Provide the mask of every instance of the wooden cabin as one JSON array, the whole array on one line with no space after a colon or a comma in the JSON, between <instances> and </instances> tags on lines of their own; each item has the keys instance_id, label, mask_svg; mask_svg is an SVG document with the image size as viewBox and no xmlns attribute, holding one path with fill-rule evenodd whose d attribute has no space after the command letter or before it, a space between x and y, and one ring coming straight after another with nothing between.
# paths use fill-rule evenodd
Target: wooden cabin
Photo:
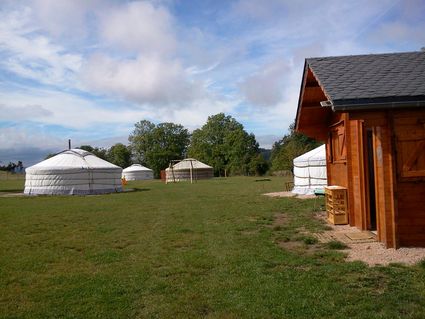
<instances>
[{"instance_id":1,"label":"wooden cabin","mask_svg":"<svg viewBox=\"0 0 425 319\"><path fill-rule=\"evenodd\" d=\"M425 52L407 52L400 53L314 58L306 59L301 87L296 120L296 130L318 140L326 142L328 185L335 185L347 188L348 212L349 224L363 230L376 230L378 240L384 243L386 247L417 246L425 247Z\"/></svg>"}]
</instances>

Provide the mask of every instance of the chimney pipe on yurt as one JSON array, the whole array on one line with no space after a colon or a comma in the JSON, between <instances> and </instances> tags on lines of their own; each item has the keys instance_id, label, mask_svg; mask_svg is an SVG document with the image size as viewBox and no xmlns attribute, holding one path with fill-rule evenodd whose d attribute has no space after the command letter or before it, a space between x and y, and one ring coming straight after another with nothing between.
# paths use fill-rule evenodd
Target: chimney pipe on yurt
<instances>
[{"instance_id":1,"label":"chimney pipe on yurt","mask_svg":"<svg viewBox=\"0 0 425 319\"><path fill-rule=\"evenodd\" d=\"M68 139L68 146L69 148L67 149L71 150L71 139Z\"/></svg>"}]
</instances>

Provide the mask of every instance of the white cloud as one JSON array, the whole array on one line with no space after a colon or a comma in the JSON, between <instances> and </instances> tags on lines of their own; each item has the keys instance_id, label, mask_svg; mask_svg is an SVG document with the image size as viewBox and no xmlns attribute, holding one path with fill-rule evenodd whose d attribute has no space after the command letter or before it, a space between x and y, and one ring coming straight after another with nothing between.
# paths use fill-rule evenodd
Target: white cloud
<instances>
[{"instance_id":1,"label":"white cloud","mask_svg":"<svg viewBox=\"0 0 425 319\"><path fill-rule=\"evenodd\" d=\"M40 26L42 30L46 31L55 38L66 37L68 41L70 38L74 40L79 39L88 35L87 21L87 17L89 10L101 5L98 0L92 0L88 1L84 0L74 0L70 1L66 0L35 0L31 3L34 13L34 21Z\"/></svg>"},{"instance_id":2,"label":"white cloud","mask_svg":"<svg viewBox=\"0 0 425 319\"><path fill-rule=\"evenodd\" d=\"M82 59L80 55L68 53L62 46L53 43L45 36L37 33L37 28L31 23L32 15L32 11L28 6L19 11L14 11L10 13L0 13L0 49L3 53L3 57L0 66L22 77L32 79L42 83L58 85L70 85L73 81L73 74L79 69Z\"/></svg>"},{"instance_id":3,"label":"white cloud","mask_svg":"<svg viewBox=\"0 0 425 319\"><path fill-rule=\"evenodd\" d=\"M172 104L177 104L190 103L201 95L203 89L201 84L190 80L186 72L178 60L165 60L155 56L140 56L136 59L128 60L116 60L104 55L98 54L91 57L83 67L81 77L83 82L88 88L107 95L112 95L119 96L128 100L143 104L147 103L166 107Z\"/></svg>"},{"instance_id":4,"label":"white cloud","mask_svg":"<svg viewBox=\"0 0 425 319\"><path fill-rule=\"evenodd\" d=\"M2 104L0 104L0 114L2 114L2 120L23 120L27 119L28 120L41 119L45 117L51 116L53 113L42 106L38 105L34 105L16 106L14 107Z\"/></svg>"},{"instance_id":5,"label":"white cloud","mask_svg":"<svg viewBox=\"0 0 425 319\"><path fill-rule=\"evenodd\" d=\"M256 139L260 146L260 147L268 149L271 149L274 143L281 139L284 136L272 135L259 135L255 137L257 138Z\"/></svg>"},{"instance_id":6,"label":"white cloud","mask_svg":"<svg viewBox=\"0 0 425 319\"><path fill-rule=\"evenodd\" d=\"M3 104L3 109L12 114L5 118L18 119L20 112L29 112L23 119L48 125L59 125L66 128L80 131L82 136L86 135L90 138L97 138L97 134L106 133L110 136L128 134L134 123L143 119L147 119L156 122L173 122L185 125L190 129L195 128L205 123L206 119L209 115L221 112L229 112L237 102L230 100L225 100L209 96L196 100L196 103L189 103L185 106L171 105L167 108L159 108L130 105L124 102L111 104L110 100L91 101L77 95L64 92L42 89L32 89L25 91L14 91L6 92L0 89L0 100Z\"/></svg>"},{"instance_id":7,"label":"white cloud","mask_svg":"<svg viewBox=\"0 0 425 319\"><path fill-rule=\"evenodd\" d=\"M0 128L0 150L11 149L22 149L30 147L42 148L47 149L60 147L65 145L64 142L68 140L59 138L43 130L42 128L32 129L20 126L14 126L10 127L6 127Z\"/></svg>"},{"instance_id":8,"label":"white cloud","mask_svg":"<svg viewBox=\"0 0 425 319\"><path fill-rule=\"evenodd\" d=\"M148 2L136 1L138 2L131 2L112 7L104 12L99 14L100 20L100 28L99 26L100 36L115 50L129 50L137 53L150 54L167 54L174 53L176 45L176 40L173 28L173 18L166 8L159 6L155 6Z\"/></svg>"},{"instance_id":9,"label":"white cloud","mask_svg":"<svg viewBox=\"0 0 425 319\"><path fill-rule=\"evenodd\" d=\"M93 128L97 125L110 126L111 134L115 129L115 125L134 123L136 119L150 117L154 114L150 111L146 111L139 109L126 108L119 104L112 108L102 107L101 103L89 100L79 96L63 92L43 89L32 89L24 92L20 91L8 92L0 91L0 100L11 109L19 110L22 106L31 103L34 105L42 105L44 112L49 113L40 118L33 120L38 121L42 121L42 123L52 125L60 125L67 128L78 129L84 130L89 128Z\"/></svg>"},{"instance_id":10,"label":"white cloud","mask_svg":"<svg viewBox=\"0 0 425 319\"><path fill-rule=\"evenodd\" d=\"M247 101L253 105L264 106L272 106L277 104L282 98L286 80L288 80L288 74L291 70L288 62L282 59L265 65L256 73L246 78L240 85L241 92L245 95Z\"/></svg>"}]
</instances>

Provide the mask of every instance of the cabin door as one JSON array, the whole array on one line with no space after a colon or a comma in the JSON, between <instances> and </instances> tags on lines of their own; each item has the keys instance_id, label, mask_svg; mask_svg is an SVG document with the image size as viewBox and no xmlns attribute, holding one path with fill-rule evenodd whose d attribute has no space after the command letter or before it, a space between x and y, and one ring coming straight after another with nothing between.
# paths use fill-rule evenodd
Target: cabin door
<instances>
[{"instance_id":1,"label":"cabin door","mask_svg":"<svg viewBox=\"0 0 425 319\"><path fill-rule=\"evenodd\" d=\"M375 152L373 144L373 140L374 136L372 128L366 128L366 140L365 147L366 145L365 154L365 170L366 176L365 176L367 207L368 212L366 218L367 216L367 229L374 231L377 230L377 216L376 201L375 178Z\"/></svg>"}]
</instances>

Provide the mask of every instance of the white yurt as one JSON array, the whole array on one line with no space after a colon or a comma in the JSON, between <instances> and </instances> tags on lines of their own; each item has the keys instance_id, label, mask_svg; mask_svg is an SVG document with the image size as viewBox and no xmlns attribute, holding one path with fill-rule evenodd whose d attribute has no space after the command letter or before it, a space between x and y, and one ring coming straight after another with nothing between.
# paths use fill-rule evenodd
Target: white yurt
<instances>
[{"instance_id":1,"label":"white yurt","mask_svg":"<svg viewBox=\"0 0 425 319\"><path fill-rule=\"evenodd\" d=\"M294 188L292 192L298 194L314 194L315 189L323 189L327 184L326 157L326 152L325 145L322 145L298 157L293 160L294 170Z\"/></svg>"},{"instance_id":2,"label":"white yurt","mask_svg":"<svg viewBox=\"0 0 425 319\"><path fill-rule=\"evenodd\" d=\"M124 169L122 173L122 178L126 178L124 179L128 181L137 180L149 180L154 178L153 171L150 169L139 164L134 164Z\"/></svg>"},{"instance_id":3,"label":"white yurt","mask_svg":"<svg viewBox=\"0 0 425 319\"><path fill-rule=\"evenodd\" d=\"M213 167L212 167L197 160L192 158L188 158L181 161L166 169L166 183L170 182L187 181L212 178L214 175Z\"/></svg>"},{"instance_id":4,"label":"white yurt","mask_svg":"<svg viewBox=\"0 0 425 319\"><path fill-rule=\"evenodd\" d=\"M26 169L26 176L24 193L28 195L76 195L101 194L122 191L121 176L122 172L122 168L97 157L91 153L80 149L70 149L62 152L54 156Z\"/></svg>"}]
</instances>

